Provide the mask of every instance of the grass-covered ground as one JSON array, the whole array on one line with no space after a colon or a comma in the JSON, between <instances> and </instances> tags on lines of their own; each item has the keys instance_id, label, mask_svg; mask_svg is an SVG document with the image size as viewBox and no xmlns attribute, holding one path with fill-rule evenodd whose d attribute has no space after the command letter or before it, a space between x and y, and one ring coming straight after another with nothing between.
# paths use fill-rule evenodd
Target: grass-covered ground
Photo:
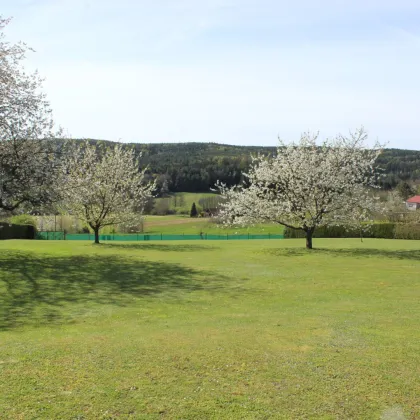
<instances>
[{"instance_id":1,"label":"grass-covered ground","mask_svg":"<svg viewBox=\"0 0 420 420\"><path fill-rule=\"evenodd\" d=\"M160 203L166 202L169 209L179 214L189 215L193 203L195 203L196 207L199 212L203 210L200 204L200 199L217 198L218 196L217 194L210 192L201 192L197 193L189 192L178 192L176 193L171 193L164 197L155 199L155 211L160 207Z\"/></svg>"},{"instance_id":2,"label":"grass-covered ground","mask_svg":"<svg viewBox=\"0 0 420 420\"><path fill-rule=\"evenodd\" d=\"M313 251L305 251L303 240L146 243L110 244L95 246L85 242L4 241L0 242L0 418L9 419L282 419L367 419L420 418L420 303L420 248L418 242L411 241L315 239Z\"/></svg>"},{"instance_id":3,"label":"grass-covered ground","mask_svg":"<svg viewBox=\"0 0 420 420\"><path fill-rule=\"evenodd\" d=\"M207 217L190 218L189 215L167 215L163 216L151 215L146 215L144 221L142 233L153 234L192 234L197 235L201 232L209 234L225 235L238 234L282 234L284 229L281 225L270 223L263 224L247 227L233 227L225 228L217 224L215 220ZM43 231L61 231L65 230L70 233L75 233L75 222L73 217L60 215L55 218L52 216L38 216L38 230ZM101 234L109 234L120 231L117 226L107 226L101 229ZM83 224L79 221L79 229Z\"/></svg>"},{"instance_id":4,"label":"grass-covered ground","mask_svg":"<svg viewBox=\"0 0 420 420\"><path fill-rule=\"evenodd\" d=\"M196 206L200 207L199 201L203 198L210 198L218 195L214 193L197 193L181 192L172 194L172 204L174 209L178 212L185 211L189 214L192 204L196 202ZM177 204L175 207L175 203ZM176 197L176 201L175 198L173 198Z\"/></svg>"},{"instance_id":5,"label":"grass-covered ground","mask_svg":"<svg viewBox=\"0 0 420 420\"><path fill-rule=\"evenodd\" d=\"M258 224L254 226L246 227L238 227L238 226L226 228L220 226L209 218L190 218L189 216L175 215L170 215L168 216L146 216L144 224L144 233L155 234L163 233L164 234L199 234L200 232L219 235L246 234L248 233L253 234L282 234L284 230L283 226L271 223L263 224Z\"/></svg>"}]
</instances>

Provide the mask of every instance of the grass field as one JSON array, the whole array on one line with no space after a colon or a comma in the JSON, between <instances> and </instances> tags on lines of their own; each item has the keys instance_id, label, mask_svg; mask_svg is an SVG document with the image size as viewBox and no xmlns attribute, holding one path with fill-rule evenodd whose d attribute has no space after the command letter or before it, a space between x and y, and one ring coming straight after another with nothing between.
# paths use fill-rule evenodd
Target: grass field
<instances>
[{"instance_id":1,"label":"grass field","mask_svg":"<svg viewBox=\"0 0 420 420\"><path fill-rule=\"evenodd\" d=\"M110 244L95 246L85 242L4 241L0 242L0 419L244 419L420 419L420 304L420 249L417 241L315 239L313 251L304 250L304 240L144 243Z\"/></svg>"},{"instance_id":2,"label":"grass field","mask_svg":"<svg viewBox=\"0 0 420 420\"><path fill-rule=\"evenodd\" d=\"M193 234L197 235L201 232L209 234L225 235L238 234L282 234L284 230L283 226L276 224L269 223L246 227L234 227L224 228L218 225L210 218L201 217L195 218L191 218L186 215L167 215L163 216L147 215L145 217L143 233L154 234ZM74 226L75 224L73 216L59 216L55 218L52 216L38 216L38 229L42 231L60 231L65 230L71 233L75 233ZM101 229L101 234L109 234L119 231L118 227L111 226L107 226ZM188 195L190 199L197 194L192 193ZM79 221L80 228L84 225Z\"/></svg>"},{"instance_id":3,"label":"grass field","mask_svg":"<svg viewBox=\"0 0 420 420\"><path fill-rule=\"evenodd\" d=\"M158 207L158 203L163 200L169 203L169 208L173 210L178 214L185 214L189 215L193 203L195 203L197 207L198 211L202 211L199 201L206 198L217 197L217 194L210 192L207 193L203 192L199 193L185 192L180 192L176 193L172 193L164 198L156 198L156 204Z\"/></svg>"},{"instance_id":4,"label":"grass field","mask_svg":"<svg viewBox=\"0 0 420 420\"><path fill-rule=\"evenodd\" d=\"M178 204L180 201L182 196L183 198L183 202L186 203L182 206L179 206L179 205L175 208L178 210L185 210L189 213L190 210L193 203L195 202L198 207L199 205L199 200L202 198L208 198L216 196L218 196L214 193L197 193L179 192L181 193L176 193L172 195L177 198ZM173 198L172 202L175 203L175 201Z\"/></svg>"},{"instance_id":5,"label":"grass field","mask_svg":"<svg viewBox=\"0 0 420 420\"><path fill-rule=\"evenodd\" d=\"M198 234L201 232L209 234L218 234L222 235L227 234L243 234L247 233L254 234L282 234L284 230L283 226L276 224L260 224L248 227L234 227L224 228L211 221L209 218L191 218L188 216L183 216L171 215L169 216L146 216L144 226L144 232L152 234L164 233L165 234Z\"/></svg>"}]
</instances>

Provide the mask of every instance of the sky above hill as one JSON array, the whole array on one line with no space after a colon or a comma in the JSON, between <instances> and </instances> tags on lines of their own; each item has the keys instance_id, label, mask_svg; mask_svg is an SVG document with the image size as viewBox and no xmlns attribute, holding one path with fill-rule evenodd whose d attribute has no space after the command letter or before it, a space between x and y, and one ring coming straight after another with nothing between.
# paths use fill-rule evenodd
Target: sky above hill
<instances>
[{"instance_id":1,"label":"sky above hill","mask_svg":"<svg viewBox=\"0 0 420 420\"><path fill-rule=\"evenodd\" d=\"M2 0L0 12L4 17L13 16L13 21L5 30L8 41L23 40L37 51L27 57L26 67L38 70L46 79L44 87L54 110L55 119L74 137L85 137L134 142L181 142L198 141L250 145L276 145L278 136L286 140L296 140L303 131L319 131L327 137L364 125L369 133L371 142L378 140L390 147L420 149L420 2L416 0L319 0L152 0Z\"/></svg>"}]
</instances>

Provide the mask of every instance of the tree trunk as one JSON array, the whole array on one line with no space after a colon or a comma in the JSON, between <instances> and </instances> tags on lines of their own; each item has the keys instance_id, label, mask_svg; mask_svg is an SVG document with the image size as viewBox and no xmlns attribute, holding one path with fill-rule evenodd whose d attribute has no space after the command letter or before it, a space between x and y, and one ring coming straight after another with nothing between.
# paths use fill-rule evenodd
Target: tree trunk
<instances>
[{"instance_id":1,"label":"tree trunk","mask_svg":"<svg viewBox=\"0 0 420 420\"><path fill-rule=\"evenodd\" d=\"M95 239L94 243L97 244L99 244L99 228L94 228Z\"/></svg>"},{"instance_id":2,"label":"tree trunk","mask_svg":"<svg viewBox=\"0 0 420 420\"><path fill-rule=\"evenodd\" d=\"M309 229L305 232L306 234L306 249L312 249L312 239L314 230L313 229Z\"/></svg>"}]
</instances>

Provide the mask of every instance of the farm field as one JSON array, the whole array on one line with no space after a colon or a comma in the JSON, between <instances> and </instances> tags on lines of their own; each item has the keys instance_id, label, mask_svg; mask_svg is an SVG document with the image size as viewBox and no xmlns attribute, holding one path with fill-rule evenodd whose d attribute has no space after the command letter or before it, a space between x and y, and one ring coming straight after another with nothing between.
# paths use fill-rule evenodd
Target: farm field
<instances>
[{"instance_id":1,"label":"farm field","mask_svg":"<svg viewBox=\"0 0 420 420\"><path fill-rule=\"evenodd\" d=\"M191 207L194 202L199 210L201 210L200 201L202 199L216 198L219 196L217 194L210 192L206 193L206 192L197 193L189 192L179 192L175 193L170 193L167 197L155 199L155 207L159 207L159 202L166 201L169 205L168 207L174 211L178 214L190 215Z\"/></svg>"},{"instance_id":2,"label":"farm field","mask_svg":"<svg viewBox=\"0 0 420 420\"><path fill-rule=\"evenodd\" d=\"M175 215L163 216L151 216L147 215L145 219L144 226L144 232L152 234L154 233L177 234L198 234L202 232L209 234L243 234L247 233L254 234L282 234L284 230L283 226L274 223L260 224L248 227L230 227L226 228L219 226L208 218L191 218L187 216L179 216Z\"/></svg>"},{"instance_id":3,"label":"farm field","mask_svg":"<svg viewBox=\"0 0 420 420\"><path fill-rule=\"evenodd\" d=\"M315 239L313 251L304 250L304 239L291 240L133 243L96 245L75 241L0 241L0 418L11 419L287 419L420 419L420 384L418 380L420 361L420 249L417 241L337 239Z\"/></svg>"},{"instance_id":4,"label":"farm field","mask_svg":"<svg viewBox=\"0 0 420 420\"><path fill-rule=\"evenodd\" d=\"M181 200L182 199L185 204L182 206L177 206L180 210L184 210L188 212L188 214L190 210L193 203L195 202L198 207L200 199L205 198L217 197L217 194L209 192L210 193L198 193L184 192L180 192L178 193L174 193L172 194L173 200L172 198L172 203L175 204L175 202L174 198L175 196L179 204Z\"/></svg>"}]
</instances>

